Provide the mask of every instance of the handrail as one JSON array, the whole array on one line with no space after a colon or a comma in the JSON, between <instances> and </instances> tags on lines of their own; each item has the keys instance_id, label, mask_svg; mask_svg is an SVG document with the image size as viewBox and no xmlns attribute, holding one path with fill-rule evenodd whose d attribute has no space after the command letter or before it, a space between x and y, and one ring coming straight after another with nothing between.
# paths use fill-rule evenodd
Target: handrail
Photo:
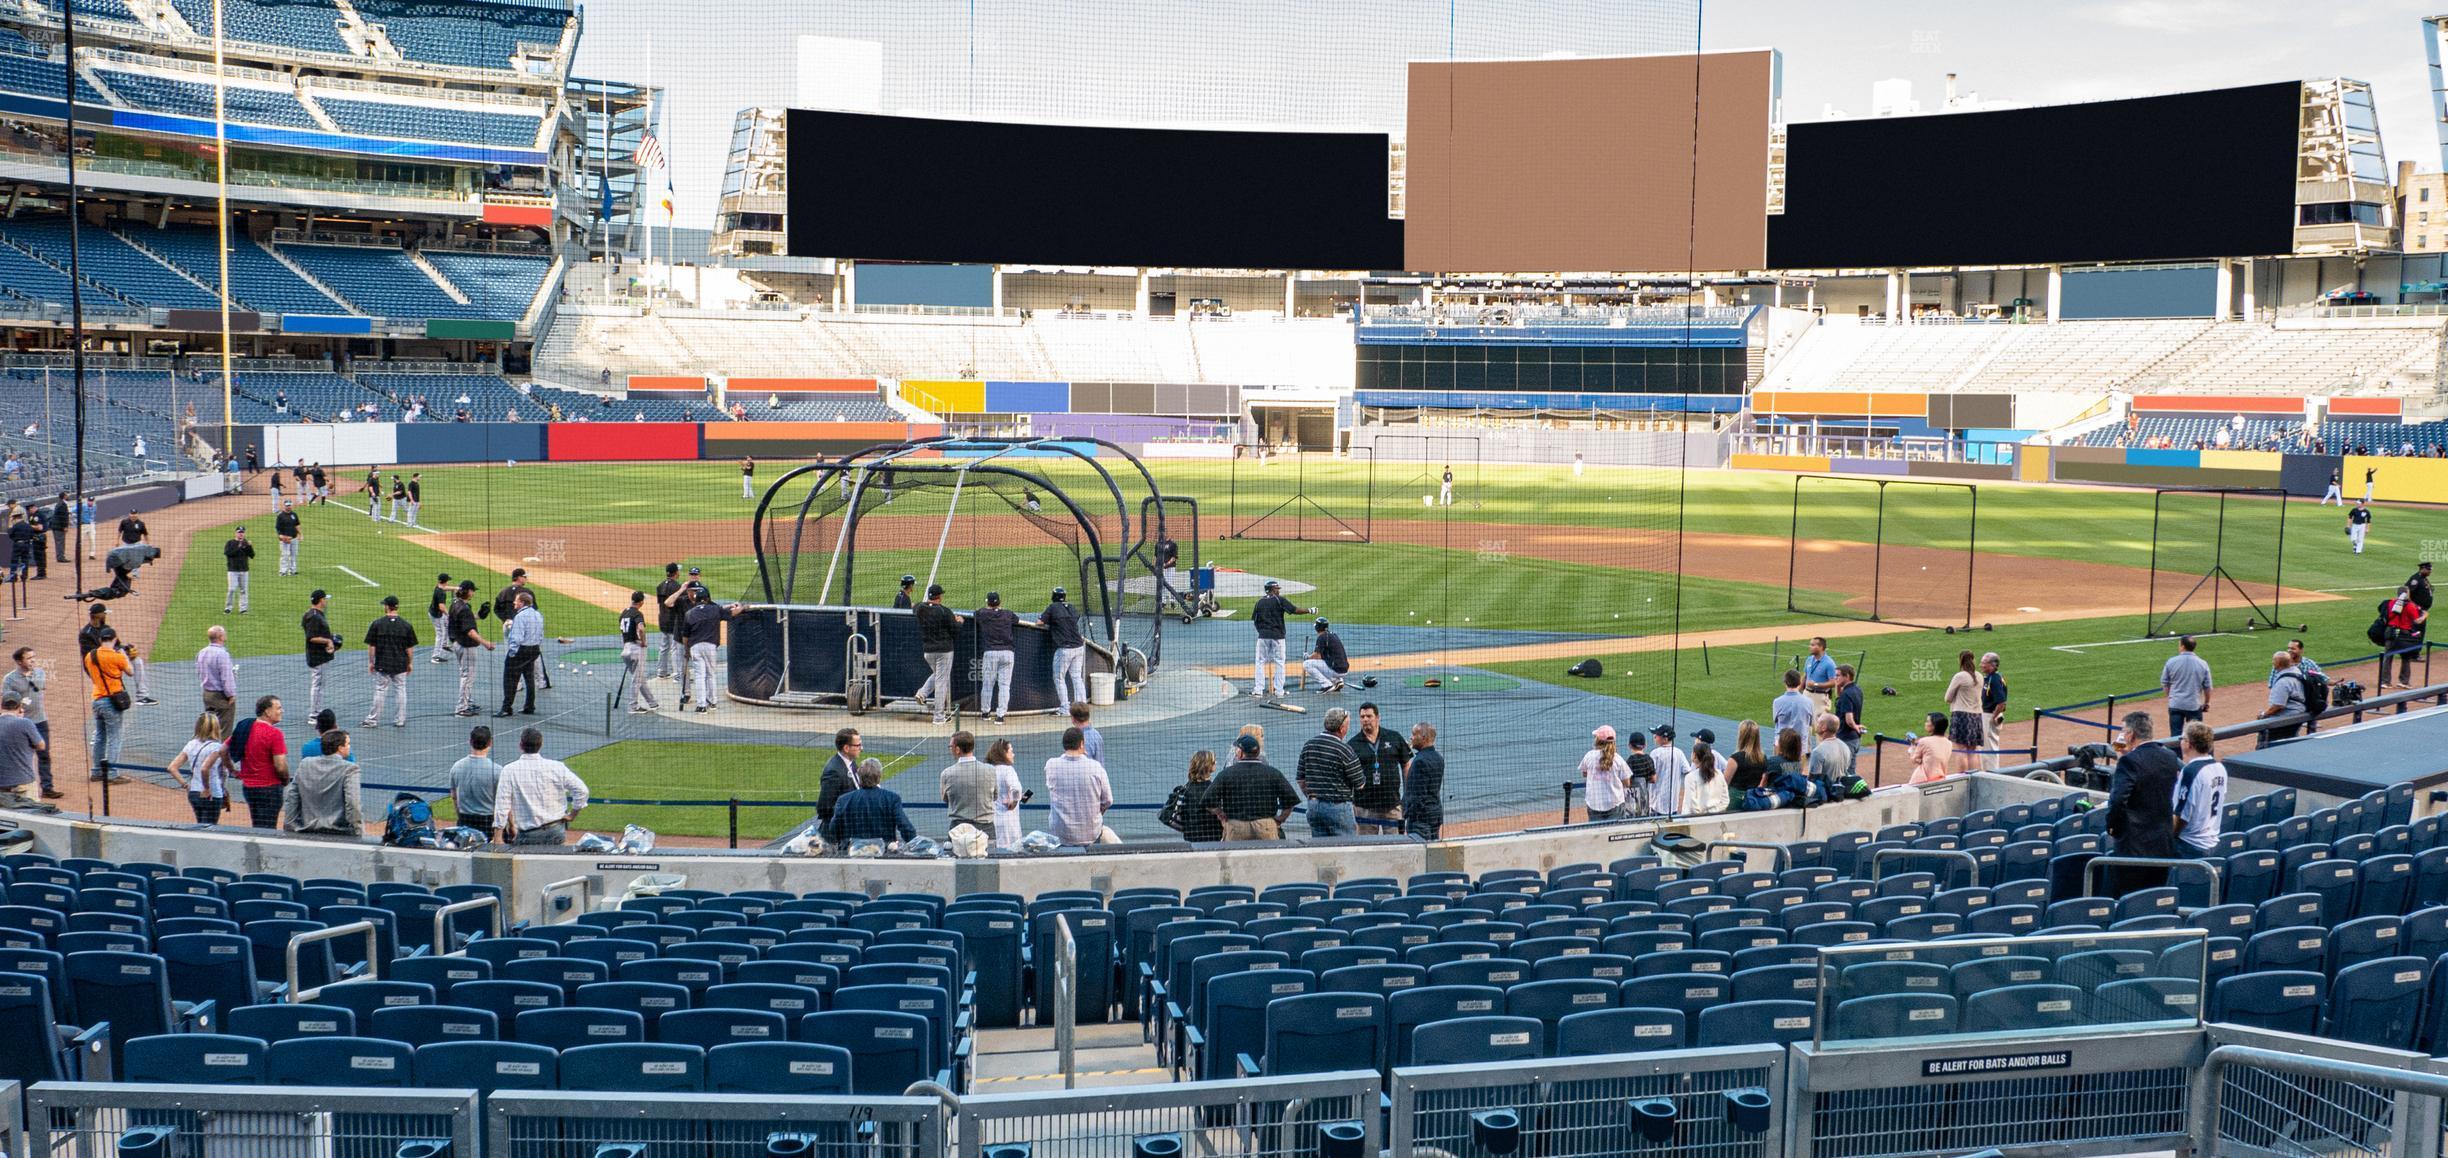
<instances>
[{"instance_id":1,"label":"handrail","mask_svg":"<svg viewBox=\"0 0 2448 1158\"><path fill-rule=\"evenodd\" d=\"M432 950L436 956L449 952L449 926L451 917L458 913L483 908L489 909L493 937L503 937L505 920L500 897L485 895L443 906L435 911Z\"/></svg>"},{"instance_id":2,"label":"handrail","mask_svg":"<svg viewBox=\"0 0 2448 1158\"><path fill-rule=\"evenodd\" d=\"M554 898L558 895L567 892L574 886L579 898L576 912L584 914L592 894L593 885L592 878L581 876L553 882L545 886L539 893L539 924L548 925L555 923L552 919Z\"/></svg>"},{"instance_id":3,"label":"handrail","mask_svg":"<svg viewBox=\"0 0 2448 1158\"><path fill-rule=\"evenodd\" d=\"M1720 839L1707 842L1704 848L1703 856L1713 860L1715 852L1720 848L1737 849L1765 850L1773 853L1772 865L1776 866L1774 871L1781 872L1789 867L1791 854L1786 846L1769 842Z\"/></svg>"},{"instance_id":4,"label":"handrail","mask_svg":"<svg viewBox=\"0 0 2448 1158\"><path fill-rule=\"evenodd\" d=\"M2106 855L2093 858L2084 865L2084 897L2096 896L2097 871L2101 866L2148 868L2192 868L2205 872L2209 878L2208 908L2219 905L2222 892L2221 867L2206 859L2192 858L2168 858Z\"/></svg>"},{"instance_id":5,"label":"handrail","mask_svg":"<svg viewBox=\"0 0 2448 1158\"><path fill-rule=\"evenodd\" d=\"M2448 1076L2349 1061L2323 1058L2243 1045L2220 1045L2209 1051L2195 1077L2191 1095L2189 1152L2197 1158L2214 1154L2219 1135L2218 1111L2226 1069L2237 1064L2309 1078L2331 1080L2436 1099L2448 1098Z\"/></svg>"},{"instance_id":6,"label":"handrail","mask_svg":"<svg viewBox=\"0 0 2448 1158\"><path fill-rule=\"evenodd\" d=\"M1949 860L1961 859L1967 870L1966 885L1977 885L1981 877L1979 859L1975 854L1965 850L1891 848L1874 850L1872 857L1872 878L1874 882L1881 879L1880 866L1887 858L1909 856L1941 858Z\"/></svg>"},{"instance_id":7,"label":"handrail","mask_svg":"<svg viewBox=\"0 0 2448 1158\"><path fill-rule=\"evenodd\" d=\"M296 935L289 940L286 950L286 972L288 999L291 1003L306 1003L333 985L345 983L336 981L308 990L300 987L300 951L305 945L321 941L329 941L356 934L362 934L366 940L365 957L370 970L375 968L380 960L379 933L375 924L369 920L360 920L345 924Z\"/></svg>"},{"instance_id":8,"label":"handrail","mask_svg":"<svg viewBox=\"0 0 2448 1158\"><path fill-rule=\"evenodd\" d=\"M1078 995L1078 950L1069 926L1067 915L1058 915L1055 924L1057 932L1056 958L1050 965L1054 971L1054 1033L1057 1058L1065 1089L1076 1088L1075 1051L1075 1029Z\"/></svg>"}]
</instances>

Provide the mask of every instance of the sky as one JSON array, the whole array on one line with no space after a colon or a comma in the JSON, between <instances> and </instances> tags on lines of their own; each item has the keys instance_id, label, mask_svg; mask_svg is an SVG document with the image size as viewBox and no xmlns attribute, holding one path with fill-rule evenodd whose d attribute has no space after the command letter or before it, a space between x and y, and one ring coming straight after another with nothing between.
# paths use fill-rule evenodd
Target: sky
<instances>
[{"instance_id":1,"label":"sky","mask_svg":"<svg viewBox=\"0 0 2448 1158\"><path fill-rule=\"evenodd\" d=\"M1785 112L1789 121L1817 120L1829 106L1866 116L1874 81L1908 78L1925 110L1940 104L1944 73L1957 72L1960 90L1988 100L2051 104L2339 75L2372 82L2388 158L2440 167L2419 16L2448 10L2448 1L2364 0L2339 5L2282 0L2063 0L2017 5L1911 0L1710 0L1701 11L1701 40L1708 49L1774 47L1783 51ZM668 104L662 138L673 159L680 226L710 227L734 113L749 104L793 104L797 91L795 36L816 26L821 4L870 6L871 0L590 0L576 69L582 75L664 85ZM963 0L890 0L928 37L941 39ZM1283 0L1212 0L1205 8L1241 3L1272 10ZM2136 129L2180 134L2186 127L2170 124ZM1436 0L1397 0L1442 10ZM1071 9L1083 0L1044 0Z\"/></svg>"}]
</instances>

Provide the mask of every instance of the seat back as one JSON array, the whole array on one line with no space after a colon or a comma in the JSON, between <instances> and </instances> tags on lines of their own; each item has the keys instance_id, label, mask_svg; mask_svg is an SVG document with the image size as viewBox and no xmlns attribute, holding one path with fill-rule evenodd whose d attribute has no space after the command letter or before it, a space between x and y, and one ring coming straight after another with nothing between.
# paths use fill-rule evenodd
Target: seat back
<instances>
[{"instance_id":1,"label":"seat back","mask_svg":"<svg viewBox=\"0 0 2448 1158\"><path fill-rule=\"evenodd\" d=\"M976 974L972 1013L980 1028L1005 1028L1018 1026L1022 1000L1023 919L1016 914L1000 911L977 910L945 913L941 921L946 929L959 933L963 938L966 969Z\"/></svg>"},{"instance_id":2,"label":"seat back","mask_svg":"<svg viewBox=\"0 0 2448 1158\"><path fill-rule=\"evenodd\" d=\"M232 934L200 933L164 936L156 943L155 950L167 966L169 992L174 1000L189 1002L213 1001L222 1012L253 1004L258 997L250 943L242 936Z\"/></svg>"},{"instance_id":3,"label":"seat back","mask_svg":"<svg viewBox=\"0 0 2448 1158\"><path fill-rule=\"evenodd\" d=\"M1568 979L1551 981L1531 981L1516 985L1506 990L1506 1015L1533 1018L1552 1028L1571 1013L1616 1007L1620 991L1618 984L1598 979Z\"/></svg>"},{"instance_id":4,"label":"seat back","mask_svg":"<svg viewBox=\"0 0 2448 1158\"><path fill-rule=\"evenodd\" d=\"M562 993L558 986L537 982L486 980L459 983L449 992L451 1004L487 1010L494 1013L501 1028L514 1036L517 1016L525 1012L557 1007L562 1004Z\"/></svg>"},{"instance_id":5,"label":"seat back","mask_svg":"<svg viewBox=\"0 0 2448 1158\"><path fill-rule=\"evenodd\" d=\"M2432 963L2409 957L2390 957L2353 965L2335 977L2321 1031L2321 1035L2381 1048L2408 1049L2414 1044Z\"/></svg>"},{"instance_id":6,"label":"seat back","mask_svg":"<svg viewBox=\"0 0 2448 1158\"><path fill-rule=\"evenodd\" d=\"M432 1004L436 1002L436 994L432 987L420 983L369 979L338 982L323 989L315 998L318 1003L349 1008L355 1015L356 1023L361 1031L370 1030L372 1014L380 1008Z\"/></svg>"},{"instance_id":7,"label":"seat back","mask_svg":"<svg viewBox=\"0 0 2448 1158\"><path fill-rule=\"evenodd\" d=\"M1701 1048L1757 1044L1780 1044L1812 1040L1815 1030L1816 1004L1805 1000L1762 1000L1758 1001L1739 1001L1702 1010L1692 1045Z\"/></svg>"},{"instance_id":8,"label":"seat back","mask_svg":"<svg viewBox=\"0 0 2448 1158\"><path fill-rule=\"evenodd\" d=\"M500 1037L498 1017L491 1011L464 1006L440 1005L413 1005L379 1008L372 1012L368 1036L402 1042L414 1047L449 1041L493 1041Z\"/></svg>"},{"instance_id":9,"label":"seat back","mask_svg":"<svg viewBox=\"0 0 2448 1158\"><path fill-rule=\"evenodd\" d=\"M1831 1035L1840 1040L1853 1041L1871 1039L1937 1035L1954 1032L1958 1017L1958 1003L1950 993L1901 993L1856 998L1836 1004L1831 1023Z\"/></svg>"},{"instance_id":10,"label":"seat back","mask_svg":"<svg viewBox=\"0 0 2448 1158\"><path fill-rule=\"evenodd\" d=\"M1548 1026L1533 1018L1509 1016L1482 1016L1450 1019L1416 1027L1410 1047L1411 1064L1421 1066L1475 1064L1538 1058L1544 1053Z\"/></svg>"},{"instance_id":11,"label":"seat back","mask_svg":"<svg viewBox=\"0 0 2448 1158\"><path fill-rule=\"evenodd\" d=\"M513 1019L511 1035L515 1040L562 1050L607 1044L643 1042L645 1038L644 1018L637 1013L624 1010L556 1007L524 1010Z\"/></svg>"},{"instance_id":12,"label":"seat back","mask_svg":"<svg viewBox=\"0 0 2448 1158\"><path fill-rule=\"evenodd\" d=\"M422 1088L473 1089L486 1096L499 1090L550 1090L558 1087L558 1054L550 1048L530 1044L494 1041L449 1041L420 1046L415 1050L413 1072L415 1085Z\"/></svg>"},{"instance_id":13,"label":"seat back","mask_svg":"<svg viewBox=\"0 0 2448 1158\"><path fill-rule=\"evenodd\" d=\"M2085 1025L2090 1011L2090 994L2074 985L2038 983L2008 985L1976 991L1963 999L1961 1029L1965 1032L1996 1032L2068 1028Z\"/></svg>"},{"instance_id":14,"label":"seat back","mask_svg":"<svg viewBox=\"0 0 2448 1158\"><path fill-rule=\"evenodd\" d=\"M1269 1076L1383 1068L1386 1050L1386 998L1371 994L1314 993L1278 998L1267 1006L1264 1065Z\"/></svg>"},{"instance_id":15,"label":"seat back","mask_svg":"<svg viewBox=\"0 0 2448 1158\"><path fill-rule=\"evenodd\" d=\"M840 1047L850 1053L852 1093L862 1096L897 1096L915 1082L932 1078L936 1072L930 1064L934 1051L929 1020L917 1014L892 1011L836 1010L808 1015L800 1020L797 1037L799 1041Z\"/></svg>"},{"instance_id":16,"label":"seat back","mask_svg":"<svg viewBox=\"0 0 2448 1158\"><path fill-rule=\"evenodd\" d=\"M356 1027L356 1014L345 1007L310 1003L306 1004L263 1004L240 1007L223 1014L223 1025L228 1033L272 1043L299 1037L328 1036L354 1036Z\"/></svg>"},{"instance_id":17,"label":"seat back","mask_svg":"<svg viewBox=\"0 0 2448 1158\"><path fill-rule=\"evenodd\" d=\"M372 1037L313 1036L287 1039L270 1046L266 1070L270 1082L277 1085L403 1088L413 1085L414 1049L403 1042Z\"/></svg>"},{"instance_id":18,"label":"seat back","mask_svg":"<svg viewBox=\"0 0 2448 1158\"><path fill-rule=\"evenodd\" d=\"M263 1041L250 1037L205 1033L178 1033L139 1038L128 1042L124 1052L126 1070L117 1074L119 1080L142 1083L193 1083L213 1085L258 1085L265 1080L267 1047Z\"/></svg>"},{"instance_id":19,"label":"seat back","mask_svg":"<svg viewBox=\"0 0 2448 1158\"><path fill-rule=\"evenodd\" d=\"M559 1058L560 1087L565 1090L652 1093L703 1091L705 1080L705 1051L694 1045L630 1042L610 1044L581 1045L563 1049Z\"/></svg>"},{"instance_id":20,"label":"seat back","mask_svg":"<svg viewBox=\"0 0 2448 1158\"><path fill-rule=\"evenodd\" d=\"M741 1008L705 1008L669 1013L659 1019L656 1030L657 1040L698 1046L707 1049L740 1042L782 1042L788 1039L788 1019L778 1012Z\"/></svg>"},{"instance_id":21,"label":"seat back","mask_svg":"<svg viewBox=\"0 0 2448 1158\"><path fill-rule=\"evenodd\" d=\"M64 962L78 1015L89 1024L106 1021L111 1024L111 1048L115 1074L126 1042L141 1037L174 1032L178 1028L171 1009L166 966L160 958L145 953L110 951L69 953Z\"/></svg>"},{"instance_id":22,"label":"seat back","mask_svg":"<svg viewBox=\"0 0 2448 1158\"><path fill-rule=\"evenodd\" d=\"M707 1093L799 1096L846 1095L853 1093L853 1058L848 1050L838 1046L788 1041L719 1043L707 1049L705 1087Z\"/></svg>"},{"instance_id":23,"label":"seat back","mask_svg":"<svg viewBox=\"0 0 2448 1158\"><path fill-rule=\"evenodd\" d=\"M1235 1077L1235 1059L1242 1053L1256 1054L1265 1047L1265 1008L1276 999L1315 993L1320 979L1313 973L1300 969L1273 968L1222 973L1205 979L1198 998L1204 1020L1196 1023L1205 1042L1196 1057L1197 1080L1230 1080Z\"/></svg>"},{"instance_id":24,"label":"seat back","mask_svg":"<svg viewBox=\"0 0 2448 1158\"><path fill-rule=\"evenodd\" d=\"M1679 1049L1685 1047L1689 1020L1682 1010L1644 1006L1595 1009L1567 1014L1556 1025L1552 1036L1556 1056L1563 1057Z\"/></svg>"},{"instance_id":25,"label":"seat back","mask_svg":"<svg viewBox=\"0 0 2448 1158\"><path fill-rule=\"evenodd\" d=\"M930 1030L929 1064L932 1071L949 1068L953 1033L952 994L943 989L912 985L849 985L833 993L833 1009L846 1011L898 1012L917 1015L927 1020Z\"/></svg>"}]
</instances>

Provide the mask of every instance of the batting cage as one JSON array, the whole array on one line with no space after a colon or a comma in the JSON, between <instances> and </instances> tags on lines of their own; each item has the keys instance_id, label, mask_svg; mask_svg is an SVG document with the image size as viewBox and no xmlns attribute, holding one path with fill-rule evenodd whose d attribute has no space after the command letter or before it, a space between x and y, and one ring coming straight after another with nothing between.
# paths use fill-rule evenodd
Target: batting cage
<instances>
[{"instance_id":1,"label":"batting cage","mask_svg":"<svg viewBox=\"0 0 2448 1158\"><path fill-rule=\"evenodd\" d=\"M1170 540L1164 518L1181 505L1164 499L1138 459L1108 443L1090 450L1078 440L949 437L883 445L788 471L767 490L755 516L756 573L746 610L734 621L728 684L732 698L765 705L917 708L915 694L930 677L913 612L894 605L906 578L909 603L923 602L936 584L960 617L951 699L963 711L978 712L980 637L972 611L998 595L1004 607L1032 620L1056 601L1075 608L1086 648L1084 677L1111 676L1124 691L1146 680L1161 656L1162 609L1169 587L1157 565L1159 549ZM1041 623L1018 626L1010 711L1053 712L1065 702L1053 683L1057 642ZM1104 466L1100 454L1123 463L1119 473Z\"/></svg>"},{"instance_id":2,"label":"batting cage","mask_svg":"<svg viewBox=\"0 0 2448 1158\"><path fill-rule=\"evenodd\" d=\"M1374 455L1368 447L1351 447L1339 455L1292 451L1256 444L1234 446L1229 479L1229 538L1364 543L1371 542L1375 466Z\"/></svg>"},{"instance_id":3,"label":"batting cage","mask_svg":"<svg viewBox=\"0 0 2448 1158\"><path fill-rule=\"evenodd\" d=\"M1975 620L1978 492L1975 484L1802 474L1794 480L1788 559L1787 609L1798 613L1933 628L1969 628Z\"/></svg>"},{"instance_id":4,"label":"batting cage","mask_svg":"<svg viewBox=\"0 0 2448 1158\"><path fill-rule=\"evenodd\" d=\"M2171 636L2265 629L2281 627L2284 555L2289 504L2283 491L2257 488L2161 488L2154 497L2146 636Z\"/></svg>"},{"instance_id":5,"label":"batting cage","mask_svg":"<svg viewBox=\"0 0 2448 1158\"><path fill-rule=\"evenodd\" d=\"M1483 507L1481 439L1474 435L1416 434L1380 434L1370 442L1378 467L1377 495L1395 517L1415 517L1418 508L1451 505L1477 511Z\"/></svg>"}]
</instances>

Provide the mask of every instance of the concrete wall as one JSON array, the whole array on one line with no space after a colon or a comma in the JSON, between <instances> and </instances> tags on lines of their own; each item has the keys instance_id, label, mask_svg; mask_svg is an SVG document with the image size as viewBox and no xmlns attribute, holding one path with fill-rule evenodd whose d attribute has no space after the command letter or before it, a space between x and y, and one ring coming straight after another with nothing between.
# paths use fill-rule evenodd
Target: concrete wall
<instances>
[{"instance_id":1,"label":"concrete wall","mask_svg":"<svg viewBox=\"0 0 2448 1158\"><path fill-rule=\"evenodd\" d=\"M583 878L589 909L617 901L637 878L649 873L684 875L689 887L731 891L750 889L932 892L943 895L995 891L1033 896L1053 889L1167 886L1184 890L1219 882L1254 886L1385 877L1400 881L1417 872L1532 868L1543 872L1564 864L1607 861L1651 852L1650 839L1663 828L1703 839L1783 843L2064 796L2064 786L1988 774L1880 791L1869 798L1802 810L1727 814L1662 825L1645 821L1535 829L1515 834L1426 843L1398 840L1262 847L1179 847L1181 851L1006 857L977 861L780 857L754 852L670 848L645 855L423 851L386 848L369 841L260 835L253 830L133 821L97 822L78 815L15 814L18 825L35 836L34 851L50 854L373 881L408 881L432 887L469 883L499 884L510 894L510 920L567 921L577 906L548 908L557 883ZM401 930L403 941L421 941L431 930Z\"/></svg>"}]
</instances>

